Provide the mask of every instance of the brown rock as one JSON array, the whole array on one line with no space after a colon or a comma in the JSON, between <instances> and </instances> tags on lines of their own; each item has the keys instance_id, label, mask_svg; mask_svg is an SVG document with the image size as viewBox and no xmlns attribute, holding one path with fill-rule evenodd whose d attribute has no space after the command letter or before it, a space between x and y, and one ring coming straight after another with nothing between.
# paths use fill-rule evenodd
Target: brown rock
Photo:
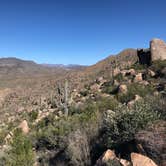
<instances>
[{"instance_id":1,"label":"brown rock","mask_svg":"<svg viewBox=\"0 0 166 166\"><path fill-rule=\"evenodd\" d=\"M125 84L121 84L119 87L119 92L122 93L127 93L127 86Z\"/></svg>"},{"instance_id":2,"label":"brown rock","mask_svg":"<svg viewBox=\"0 0 166 166\"><path fill-rule=\"evenodd\" d=\"M20 128L24 134L28 134L30 129L29 128L28 124L26 120L25 120L21 122L18 128Z\"/></svg>"},{"instance_id":3,"label":"brown rock","mask_svg":"<svg viewBox=\"0 0 166 166\"><path fill-rule=\"evenodd\" d=\"M165 60L166 58L166 43L163 41L159 39L153 39L150 43L151 55L152 61L157 60Z\"/></svg>"},{"instance_id":4,"label":"brown rock","mask_svg":"<svg viewBox=\"0 0 166 166\"><path fill-rule=\"evenodd\" d=\"M128 161L124 159L120 159L120 164L121 162L122 166L131 166L131 163Z\"/></svg>"},{"instance_id":5,"label":"brown rock","mask_svg":"<svg viewBox=\"0 0 166 166\"><path fill-rule=\"evenodd\" d=\"M153 162L155 161L153 161L149 158L143 155L136 153L131 153L131 159L133 166L158 166Z\"/></svg>"},{"instance_id":6,"label":"brown rock","mask_svg":"<svg viewBox=\"0 0 166 166\"><path fill-rule=\"evenodd\" d=\"M137 143L137 144L141 144L144 150L148 156L154 160L157 164L161 166L165 166L166 164L166 121L159 121L155 123L147 128L146 130L140 131L135 135L135 139Z\"/></svg>"},{"instance_id":7,"label":"brown rock","mask_svg":"<svg viewBox=\"0 0 166 166\"><path fill-rule=\"evenodd\" d=\"M114 151L108 149L104 154L102 158L102 162L106 162L110 160L112 160L116 158L116 156L114 152Z\"/></svg>"},{"instance_id":8,"label":"brown rock","mask_svg":"<svg viewBox=\"0 0 166 166\"><path fill-rule=\"evenodd\" d=\"M96 165L97 166L103 166L107 163L111 162L115 163L119 165L121 165L119 160L116 156L114 152L115 151L113 151L109 149L97 160Z\"/></svg>"}]
</instances>

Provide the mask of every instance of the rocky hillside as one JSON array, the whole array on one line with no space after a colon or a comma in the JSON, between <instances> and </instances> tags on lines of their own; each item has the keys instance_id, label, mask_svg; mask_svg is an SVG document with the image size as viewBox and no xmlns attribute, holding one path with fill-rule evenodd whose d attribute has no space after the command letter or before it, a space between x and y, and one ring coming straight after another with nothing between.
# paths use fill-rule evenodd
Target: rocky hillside
<instances>
[{"instance_id":1,"label":"rocky hillside","mask_svg":"<svg viewBox=\"0 0 166 166\"><path fill-rule=\"evenodd\" d=\"M143 49L138 57L137 51L132 49L128 49L115 56L111 56L100 62L81 71L75 71L69 72L57 79L57 75L53 76L41 77L35 80L31 77L24 82L26 86L19 88L12 89L8 88L3 88L0 94L0 111L1 115L0 122L0 165L23 166L43 166L47 165L52 166L136 166L166 166L166 132L166 60L166 56L164 59L164 51L160 51L160 56L156 56L156 53L151 54ZM160 43L159 45L155 43L150 49L156 48L160 48Z\"/></svg>"}]
</instances>

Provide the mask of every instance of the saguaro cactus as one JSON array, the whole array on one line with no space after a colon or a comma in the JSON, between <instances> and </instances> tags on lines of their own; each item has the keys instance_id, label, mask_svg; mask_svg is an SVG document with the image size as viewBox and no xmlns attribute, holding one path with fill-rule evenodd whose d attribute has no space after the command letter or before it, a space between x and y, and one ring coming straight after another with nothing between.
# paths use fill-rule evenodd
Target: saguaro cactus
<instances>
[{"instance_id":1,"label":"saguaro cactus","mask_svg":"<svg viewBox=\"0 0 166 166\"><path fill-rule=\"evenodd\" d=\"M59 82L57 89L57 91L55 96L56 100L55 100L57 107L62 108L64 109L64 113L67 117L68 116L68 112L69 100L69 90L68 81L66 78L64 85L63 87L61 82L60 84Z\"/></svg>"}]
</instances>

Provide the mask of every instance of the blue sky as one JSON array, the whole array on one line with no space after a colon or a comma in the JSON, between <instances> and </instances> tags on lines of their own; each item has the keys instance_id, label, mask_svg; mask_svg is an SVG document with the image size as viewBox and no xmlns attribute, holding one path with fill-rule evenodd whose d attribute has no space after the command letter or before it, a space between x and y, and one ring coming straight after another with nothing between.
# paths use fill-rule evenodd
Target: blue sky
<instances>
[{"instance_id":1,"label":"blue sky","mask_svg":"<svg viewBox=\"0 0 166 166\"><path fill-rule=\"evenodd\" d=\"M148 47L149 41L153 38L159 38L166 40L166 0L0 0L0 57L17 57L19 58L33 60L39 63L70 64L83 64L88 65L93 64L102 59L112 54L115 54L126 48Z\"/></svg>"}]
</instances>

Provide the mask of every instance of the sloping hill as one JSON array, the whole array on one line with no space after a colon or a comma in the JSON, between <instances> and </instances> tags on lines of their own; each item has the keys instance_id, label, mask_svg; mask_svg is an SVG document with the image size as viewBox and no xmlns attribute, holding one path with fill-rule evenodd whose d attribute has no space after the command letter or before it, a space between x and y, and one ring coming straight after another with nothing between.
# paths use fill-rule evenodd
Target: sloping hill
<instances>
[{"instance_id":1,"label":"sloping hill","mask_svg":"<svg viewBox=\"0 0 166 166\"><path fill-rule=\"evenodd\" d=\"M10 79L24 77L40 76L45 75L49 75L57 73L57 74L60 73L64 72L64 69L60 68L51 68L34 63L36 62L31 61L27 61L15 58L1 58L0 61L0 76L1 80L2 78L6 79L8 78Z\"/></svg>"},{"instance_id":2,"label":"sloping hill","mask_svg":"<svg viewBox=\"0 0 166 166\"><path fill-rule=\"evenodd\" d=\"M85 72L90 73L100 73L100 72L108 70L113 67L114 69L114 67L118 67L122 68L127 66L137 61L137 51L134 49L126 49L124 50L118 54L116 55L111 55L106 58L105 59L100 61L94 65L91 66L85 69Z\"/></svg>"}]
</instances>

